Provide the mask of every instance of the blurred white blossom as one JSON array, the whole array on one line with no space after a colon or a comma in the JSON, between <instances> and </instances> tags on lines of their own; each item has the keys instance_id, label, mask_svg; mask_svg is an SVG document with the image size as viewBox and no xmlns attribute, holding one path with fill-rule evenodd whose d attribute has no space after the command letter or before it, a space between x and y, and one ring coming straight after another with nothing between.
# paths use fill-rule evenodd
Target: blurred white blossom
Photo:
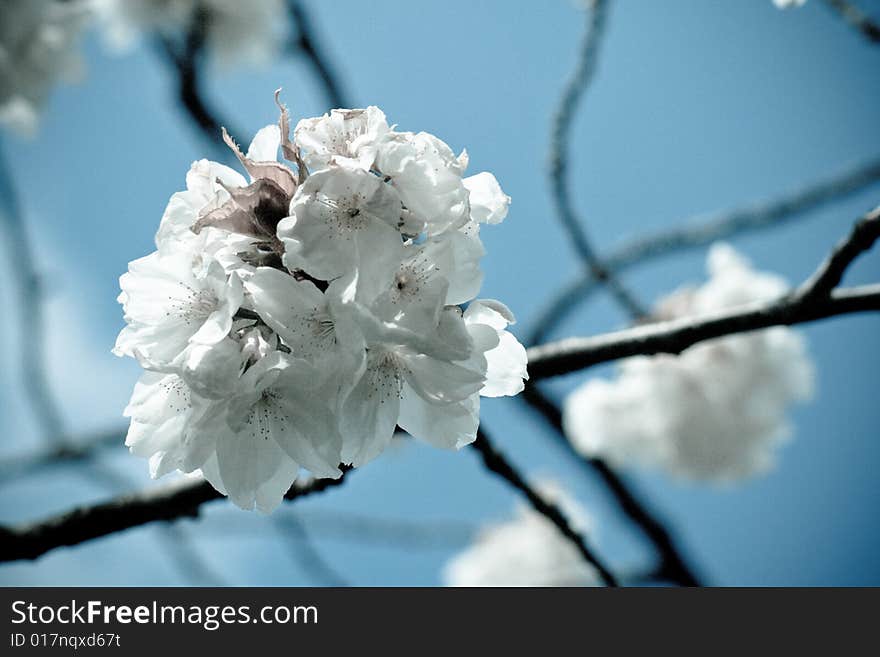
<instances>
[{"instance_id":1,"label":"blurred white blossom","mask_svg":"<svg viewBox=\"0 0 880 657\"><path fill-rule=\"evenodd\" d=\"M173 194L158 229L155 252L132 262L120 281L126 323L113 352L137 358L146 370L125 413L132 419L127 442L134 453L150 458L154 477L173 470L200 471L218 489L243 508L273 509L293 482L301 465L317 477L339 477L341 464L362 465L384 451L398 425L417 438L442 448L458 448L476 439L481 396L517 395L526 377L526 351L506 328L515 321L510 310L497 300L474 300L482 282L480 224L501 222L510 201L489 172L463 179L467 159L431 135L394 132L377 107L339 111L300 122L290 142L286 109L277 125L260 129L245 154L223 133L249 177L206 159L194 163L187 176L187 190Z\"/></svg>"},{"instance_id":2,"label":"blurred white blossom","mask_svg":"<svg viewBox=\"0 0 880 657\"><path fill-rule=\"evenodd\" d=\"M6 125L20 133L31 134L36 130L41 110L58 79L72 80L82 72L82 62L77 50L80 34L89 15L84 2L51 0L4 0L0 6L0 125Z\"/></svg>"},{"instance_id":3,"label":"blurred white blossom","mask_svg":"<svg viewBox=\"0 0 880 657\"><path fill-rule=\"evenodd\" d=\"M185 35L197 20L202 20L206 46L212 55L224 66L238 63L253 64L265 64L279 51L286 35L287 18L284 0L251 0L244 2L237 0L91 0L111 46L120 50L128 49L141 37L153 38L151 32L166 36Z\"/></svg>"},{"instance_id":4,"label":"blurred white blossom","mask_svg":"<svg viewBox=\"0 0 880 657\"><path fill-rule=\"evenodd\" d=\"M729 336L697 344L678 356L664 355L631 358L620 362L614 379L590 379L567 397L564 410L564 430L574 446L585 455L602 457L619 467L639 465L656 467L685 478L700 480L735 480L765 471L773 463L775 448L790 433L786 412L793 402L806 400L812 395L814 368L801 335L788 327L775 327L746 334ZM699 288L677 290L658 304L655 315L659 319L695 317L755 301L773 299L785 293L788 285L776 275L754 271L748 262L728 245L714 245L708 255L709 280Z\"/></svg>"},{"instance_id":5,"label":"blurred white blossom","mask_svg":"<svg viewBox=\"0 0 880 657\"><path fill-rule=\"evenodd\" d=\"M776 8L780 9L784 9L803 6L807 0L772 0Z\"/></svg>"},{"instance_id":6,"label":"blurred white blossom","mask_svg":"<svg viewBox=\"0 0 880 657\"><path fill-rule=\"evenodd\" d=\"M600 581L593 567L587 563L572 542L548 519L531 508L521 505L516 508L515 517L505 522L488 526L480 532L473 544L449 561L443 571L443 579L446 585L455 587L502 586L531 586L562 587L599 586ZM574 529L583 534L589 534L590 523L585 512L576 501L555 484L544 482L540 487L541 495L558 506Z\"/></svg>"}]
</instances>

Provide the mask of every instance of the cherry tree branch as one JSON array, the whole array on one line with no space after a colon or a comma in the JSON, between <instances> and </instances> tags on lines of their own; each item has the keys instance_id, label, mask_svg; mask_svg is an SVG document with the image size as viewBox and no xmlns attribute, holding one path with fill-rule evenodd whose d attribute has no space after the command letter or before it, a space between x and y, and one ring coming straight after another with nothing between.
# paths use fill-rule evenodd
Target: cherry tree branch
<instances>
[{"instance_id":1,"label":"cherry tree branch","mask_svg":"<svg viewBox=\"0 0 880 657\"><path fill-rule=\"evenodd\" d=\"M880 26L850 0L824 0L826 5L839 14L843 20L855 29L870 42L876 44L880 43Z\"/></svg>"},{"instance_id":2,"label":"cherry tree branch","mask_svg":"<svg viewBox=\"0 0 880 657\"><path fill-rule=\"evenodd\" d=\"M99 504L82 506L44 520L15 527L0 527L0 562L36 558L55 548L74 545L155 521L169 521L184 517L197 517L202 504L224 497L207 482L185 480L173 484L123 496ZM345 471L339 479L316 479L303 484L297 483L286 493L285 499L293 500L340 485L345 478Z\"/></svg>"},{"instance_id":3,"label":"cherry tree branch","mask_svg":"<svg viewBox=\"0 0 880 657\"><path fill-rule=\"evenodd\" d=\"M574 207L571 195L569 175L569 148L571 127L579 104L595 75L601 42L604 34L609 0L589 0L589 7L585 9L586 27L579 49L577 66L563 92L552 123L549 159L549 172L552 195L558 216L586 270L592 278L604 282L619 303L633 315L637 317L644 315L641 305L632 293L615 277L598 255Z\"/></svg>"},{"instance_id":4,"label":"cherry tree branch","mask_svg":"<svg viewBox=\"0 0 880 657\"><path fill-rule=\"evenodd\" d=\"M636 526L651 543L660 558L660 564L654 572L654 579L659 579L683 586L702 586L701 581L680 552L671 533L644 501L640 500L619 475L601 459L585 457L578 453L564 434L561 409L535 385L529 385L523 394L530 406L541 414L554 430L553 435L557 443L571 456L580 463L593 475L598 476L611 493L620 509Z\"/></svg>"},{"instance_id":5,"label":"cherry tree branch","mask_svg":"<svg viewBox=\"0 0 880 657\"><path fill-rule=\"evenodd\" d=\"M649 324L593 337L567 339L530 348L528 354L531 381L569 373L602 363L632 356L663 353L676 354L699 342L732 334L747 332L777 325L792 325L849 313L880 310L880 283L825 291L829 278L836 279L858 254L870 248L880 234L880 217L876 208L858 221L850 234L807 282L795 291L778 299L748 304L697 318L686 318Z\"/></svg>"},{"instance_id":6,"label":"cherry tree branch","mask_svg":"<svg viewBox=\"0 0 880 657\"><path fill-rule=\"evenodd\" d=\"M11 280L18 296L17 305L22 322L20 328L21 379L25 396L40 427L42 440L49 444L48 454L70 460L79 448L70 445L66 438L61 410L50 387L45 355L46 333L45 310L45 295L35 263L35 251L30 243L13 183L0 151L0 195L4 202L0 212L5 222L9 257L15 273ZM200 583L219 583L220 581L200 559L198 554L187 542L181 530L169 528L159 535L168 553L177 563L183 573ZM124 476L99 462L89 462L85 476L112 490L124 490L128 485ZM14 470L19 472L29 464L25 461ZM6 466L17 466L14 462Z\"/></svg>"},{"instance_id":7,"label":"cherry tree branch","mask_svg":"<svg viewBox=\"0 0 880 657\"><path fill-rule=\"evenodd\" d=\"M621 272L661 257L702 247L720 239L780 225L830 203L850 196L880 181L880 159L875 159L778 197L706 216L683 220L678 227L640 237L623 244L604 258L605 267L611 272ZM589 271L585 271L560 290L537 316L526 342L532 345L546 341L551 332L598 288L601 282Z\"/></svg>"},{"instance_id":8,"label":"cherry tree branch","mask_svg":"<svg viewBox=\"0 0 880 657\"><path fill-rule=\"evenodd\" d=\"M478 431L477 439L471 446L479 452L487 469L498 475L527 498L534 510L550 520L566 538L573 543L582 557L595 569L600 580L607 586L618 586L616 578L603 564L588 545L585 538L573 528L557 506L545 499L531 487L524 478L494 446L482 426Z\"/></svg>"},{"instance_id":9,"label":"cherry tree branch","mask_svg":"<svg viewBox=\"0 0 880 657\"><path fill-rule=\"evenodd\" d=\"M790 294L777 300L748 305L699 319L683 319L642 326L596 337L569 339L529 349L531 381L567 373L603 362L631 356L664 353L676 354L701 341L778 325L790 325L853 312L880 310L880 284L834 289L828 293L822 292L828 280L838 280L842 272L859 254L869 249L880 236L880 210L874 210L859 221L847 239L840 243L808 282ZM149 522L196 515L201 504L223 497L206 482L187 482L124 497L93 506L84 506L43 521L12 528L0 528L0 561L34 558L56 547L75 544ZM497 453L482 432L475 445L488 467L524 493L536 508L552 519L553 513L517 472ZM337 485L342 481L325 479L291 488L286 497L292 499ZM555 523L572 541L579 539L562 529L557 519ZM591 554L580 539L579 550Z\"/></svg>"},{"instance_id":10,"label":"cherry tree branch","mask_svg":"<svg viewBox=\"0 0 880 657\"><path fill-rule=\"evenodd\" d=\"M221 160L228 161L232 157L222 140L221 129L224 125L231 134L240 134L227 122L221 120L216 112L205 100L201 85L201 72L203 64L207 27L210 17L204 6L198 6L182 44L177 44L168 35L158 34L156 38L157 51L164 57L176 74L179 101L194 125Z\"/></svg>"},{"instance_id":11,"label":"cherry tree branch","mask_svg":"<svg viewBox=\"0 0 880 657\"><path fill-rule=\"evenodd\" d=\"M317 36L311 19L300 0L288 0L287 6L298 35L293 42L295 49L306 57L312 70L317 77L322 87L329 109L350 107L348 97Z\"/></svg>"},{"instance_id":12,"label":"cherry tree branch","mask_svg":"<svg viewBox=\"0 0 880 657\"><path fill-rule=\"evenodd\" d=\"M96 452L106 447L116 446L121 447L128 427L119 426L80 437L65 437L55 441L55 445L32 453L0 459L0 484L32 474L46 468L86 461L94 457Z\"/></svg>"},{"instance_id":13,"label":"cherry tree branch","mask_svg":"<svg viewBox=\"0 0 880 657\"><path fill-rule=\"evenodd\" d=\"M36 268L34 253L21 212L21 206L0 143L0 213L7 252L7 267L10 274L9 280L15 290L20 346L18 352L19 379L22 383L26 398L31 407L32 414L39 424L43 438L58 447L64 430L60 411L54 401L46 372L44 304L44 290L41 277Z\"/></svg>"}]
</instances>

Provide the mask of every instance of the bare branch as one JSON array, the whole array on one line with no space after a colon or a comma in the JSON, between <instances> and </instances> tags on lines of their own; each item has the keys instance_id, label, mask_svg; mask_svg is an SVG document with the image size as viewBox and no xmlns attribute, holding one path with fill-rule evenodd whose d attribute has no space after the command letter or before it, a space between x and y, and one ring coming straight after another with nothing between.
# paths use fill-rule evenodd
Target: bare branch
<instances>
[{"instance_id":1,"label":"bare branch","mask_svg":"<svg viewBox=\"0 0 880 657\"><path fill-rule=\"evenodd\" d=\"M833 290L840 284L847 269L858 256L871 248L880 235L880 206L858 221L855 225L850 235L838 243L826 259L808 281L804 283L798 291L798 296L806 298L819 298L828 297Z\"/></svg>"},{"instance_id":2,"label":"bare branch","mask_svg":"<svg viewBox=\"0 0 880 657\"><path fill-rule=\"evenodd\" d=\"M60 437L64 434L62 417L53 399L45 368L45 355L44 288L34 260L35 252L30 243L17 194L0 143L0 198L2 202L0 213L7 252L8 273L17 297L15 303L17 310L15 315L19 322L19 338L23 344L17 350L19 357L19 378L22 383L33 416L40 426L42 437L58 446Z\"/></svg>"},{"instance_id":3,"label":"bare branch","mask_svg":"<svg viewBox=\"0 0 880 657\"><path fill-rule=\"evenodd\" d=\"M579 50L577 66L562 95L552 124L549 163L551 190L558 215L577 253L590 276L605 283L618 302L632 315L639 317L644 315L642 307L633 294L628 291L599 258L573 205L568 174L570 131L577 107L594 77L598 62L599 50L604 32L609 0L590 0L589 8L585 10L586 26Z\"/></svg>"},{"instance_id":4,"label":"bare branch","mask_svg":"<svg viewBox=\"0 0 880 657\"><path fill-rule=\"evenodd\" d=\"M203 65L206 34L210 16L205 7L199 6L194 15L183 43L179 45L166 35L160 34L156 36L156 47L159 54L164 57L177 76L179 101L194 125L223 162L231 160L231 154L224 144L221 135L221 129L224 125L231 134L240 134L227 122L221 120L205 99L201 84L201 70Z\"/></svg>"},{"instance_id":5,"label":"bare branch","mask_svg":"<svg viewBox=\"0 0 880 657\"><path fill-rule=\"evenodd\" d=\"M807 212L861 191L880 180L880 159L876 159L789 193L777 198L706 216L683 220L680 226L635 239L620 246L604 259L605 267L613 272L622 272L660 257L705 246L715 241L736 235L780 225L797 217L803 217ZM565 286L538 315L527 341L529 345L544 342L553 330L597 289L601 282L588 270Z\"/></svg>"},{"instance_id":6,"label":"bare branch","mask_svg":"<svg viewBox=\"0 0 880 657\"><path fill-rule=\"evenodd\" d=\"M307 58L313 71L317 76L322 86L329 109L350 107L347 96L337 75L330 64L328 58L316 36L311 20L300 0L288 0L289 11L297 30L297 37L293 43L294 47Z\"/></svg>"},{"instance_id":7,"label":"bare branch","mask_svg":"<svg viewBox=\"0 0 880 657\"><path fill-rule=\"evenodd\" d=\"M859 32L870 42L875 44L880 43L880 26L853 3L848 0L825 0L825 2L830 8L838 13L845 21Z\"/></svg>"},{"instance_id":8,"label":"bare branch","mask_svg":"<svg viewBox=\"0 0 880 657\"><path fill-rule=\"evenodd\" d=\"M350 586L346 579L331 566L314 546L308 533L302 522L295 516L288 514L274 519L274 524L279 534L286 543L295 543L291 552L299 563L304 573L318 585L323 586L341 587Z\"/></svg>"},{"instance_id":9,"label":"bare branch","mask_svg":"<svg viewBox=\"0 0 880 657\"><path fill-rule=\"evenodd\" d=\"M73 545L155 521L171 521L183 517L197 517L201 505L224 497L207 482L184 480L170 485L116 498L100 504L80 507L44 520L15 527L0 527L0 562L36 558L55 548ZM285 499L292 500L325 490L341 484L345 478L345 470L342 477L335 479L317 479L301 484L297 483L285 494Z\"/></svg>"},{"instance_id":10,"label":"bare branch","mask_svg":"<svg viewBox=\"0 0 880 657\"><path fill-rule=\"evenodd\" d=\"M837 271L841 264L848 265L857 254L868 249L880 235L880 214L875 210L858 221L849 237L835 249L834 255L822 265L803 287L776 300L758 302L696 318L686 318L649 324L589 338L571 338L530 348L528 352L530 381L569 373L601 363L637 355L664 353L677 354L699 342L728 335L756 330L778 325L792 325L848 313L880 310L880 284L837 289L823 294L815 293L816 289L822 290L828 279L824 271L837 272L828 276L840 278Z\"/></svg>"},{"instance_id":11,"label":"bare branch","mask_svg":"<svg viewBox=\"0 0 880 657\"><path fill-rule=\"evenodd\" d=\"M654 579L660 579L684 586L702 586L700 580L681 554L673 537L664 524L636 494L631 490L623 479L601 459L584 457L575 450L563 432L562 414L557 405L551 400L535 385L526 388L523 394L531 407L539 412L554 429L553 435L557 442L572 456L589 470L590 474L598 476L612 494L619 508L639 529L651 543L660 558L660 563L654 574Z\"/></svg>"},{"instance_id":12,"label":"bare branch","mask_svg":"<svg viewBox=\"0 0 880 657\"><path fill-rule=\"evenodd\" d=\"M602 563L587 544L585 538L573 528L559 509L532 489L522 476L493 445L482 426L478 431L477 439L472 445L480 454L487 469L498 475L515 488L524 494L534 509L553 523L566 538L574 544L580 554L596 571L601 581L608 586L618 586L616 579Z\"/></svg>"},{"instance_id":13,"label":"bare branch","mask_svg":"<svg viewBox=\"0 0 880 657\"><path fill-rule=\"evenodd\" d=\"M44 468L89 460L94 457L97 451L106 447L115 446L121 446L127 430L124 426L112 428L82 437L64 437L52 442L58 445L34 453L0 459L0 484L18 478L27 476Z\"/></svg>"},{"instance_id":14,"label":"bare branch","mask_svg":"<svg viewBox=\"0 0 880 657\"><path fill-rule=\"evenodd\" d=\"M592 338L576 338L531 348L529 354L531 381L567 373L603 362L631 356L679 352L701 341L778 325L790 325L846 313L880 309L880 284L833 290L826 295L815 293L815 284L809 284L778 300L753 304L698 319L684 319L647 325ZM36 557L55 547L74 544L156 520L170 520L187 515L196 515L201 504L222 497L208 483L188 483L120 498L99 505L82 507L48 520L16 528L0 528L0 561ZM605 581L613 581L613 576L597 562L582 540L567 524L556 509L541 499L491 445L482 431L474 444L490 470L500 475L525 494L536 509L555 522L564 534L577 543L582 554L596 566ZM822 282L825 278L821 273L838 267L827 263L851 262L857 252L865 251L880 235L880 213L873 211L858 222L849 237L819 269L820 274L809 280ZM341 481L326 479L291 488L286 497L290 499L336 485Z\"/></svg>"}]
</instances>

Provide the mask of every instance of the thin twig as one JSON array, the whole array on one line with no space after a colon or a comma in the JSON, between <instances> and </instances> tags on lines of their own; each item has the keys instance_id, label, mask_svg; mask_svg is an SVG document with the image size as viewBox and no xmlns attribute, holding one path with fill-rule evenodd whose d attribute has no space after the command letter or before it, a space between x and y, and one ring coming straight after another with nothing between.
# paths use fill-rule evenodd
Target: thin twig
<instances>
[{"instance_id":1,"label":"thin twig","mask_svg":"<svg viewBox=\"0 0 880 657\"><path fill-rule=\"evenodd\" d=\"M515 488L524 494L534 509L553 523L566 538L574 544L583 558L595 569L600 580L607 586L617 586L617 582L613 574L603 564L587 544L585 538L574 529L558 507L545 499L533 489L513 466L494 446L482 426L478 431L477 439L472 445L480 454L487 469L498 475Z\"/></svg>"},{"instance_id":2,"label":"thin twig","mask_svg":"<svg viewBox=\"0 0 880 657\"><path fill-rule=\"evenodd\" d=\"M288 0L289 12L297 31L297 37L293 41L293 47L307 57L312 69L321 83L329 109L350 107L347 95L341 83L316 35L314 27L308 14L300 0Z\"/></svg>"},{"instance_id":3,"label":"thin twig","mask_svg":"<svg viewBox=\"0 0 880 657\"><path fill-rule=\"evenodd\" d=\"M230 135L240 134L226 121L221 121L218 115L205 98L201 85L201 73L204 62L204 54L208 23L210 17L206 9L200 6L194 15L182 44L177 44L168 35L160 34L156 35L156 49L175 72L177 80L179 101L194 125L221 161L231 161L232 157L231 153L222 140L221 128L225 126Z\"/></svg>"},{"instance_id":4,"label":"thin twig","mask_svg":"<svg viewBox=\"0 0 880 657\"><path fill-rule=\"evenodd\" d=\"M683 586L702 586L700 579L681 554L671 533L644 501L640 500L621 477L601 459L584 457L575 450L563 431L562 414L557 405L540 391L537 386L528 386L523 394L532 408L538 411L554 429L553 435L557 443L564 448L567 453L585 466L591 474L598 476L610 491L620 509L639 529L652 544L660 558L660 563L655 573L655 579L662 579Z\"/></svg>"},{"instance_id":5,"label":"thin twig","mask_svg":"<svg viewBox=\"0 0 880 657\"><path fill-rule=\"evenodd\" d=\"M89 460L94 457L96 452L107 447L121 447L128 428L121 426L79 437L63 437L53 442L54 446L32 453L0 459L0 484L22 477L27 476L45 468Z\"/></svg>"},{"instance_id":6,"label":"thin twig","mask_svg":"<svg viewBox=\"0 0 880 657\"><path fill-rule=\"evenodd\" d=\"M7 267L16 296L15 303L19 334L20 346L17 350L19 357L19 379L23 385L25 396L44 439L53 443L56 447L60 445L59 439L65 434L60 411L54 402L47 375L45 347L47 343L44 316L44 288L41 277L36 268L35 256L37 252L30 243L17 194L0 144L0 198L2 202L0 213L7 252Z\"/></svg>"},{"instance_id":7,"label":"thin twig","mask_svg":"<svg viewBox=\"0 0 880 657\"><path fill-rule=\"evenodd\" d=\"M329 564L315 547L304 525L298 518L291 514L287 514L274 519L273 523L284 541L288 543L295 543L291 552L298 562L307 576L320 586L343 587L350 586L347 580Z\"/></svg>"},{"instance_id":8,"label":"thin twig","mask_svg":"<svg viewBox=\"0 0 880 657\"><path fill-rule=\"evenodd\" d=\"M880 181L880 159L875 159L777 198L706 216L683 220L678 227L641 237L625 243L610 253L604 260L607 270L618 273L660 257L702 247L720 239L780 225L831 202L843 199ZM546 341L552 331L597 289L600 283L591 272L586 271L560 290L537 317L526 343L532 345Z\"/></svg>"},{"instance_id":9,"label":"thin twig","mask_svg":"<svg viewBox=\"0 0 880 657\"><path fill-rule=\"evenodd\" d=\"M529 349L529 357L531 381L567 373L603 362L631 356L661 353L678 353L698 342L733 334L761 329L776 325L789 325L847 313L880 310L880 284L834 289L826 297L812 293L813 285L807 286L777 300L753 304L698 319L683 319L642 326L597 337L565 340ZM94 506L85 506L47 520L15 528L0 528L0 561L35 557L55 547L74 544L156 520L170 520L187 515L196 515L199 505L222 496L206 483L189 483L119 498ZM860 251L867 249L880 235L880 216L874 210L857 223L848 240L860 244ZM305 487L294 486L286 495L289 499L337 485L340 480L315 480ZM493 460L484 436L475 443L490 465L503 469L503 465ZM850 253L850 247L838 246L835 253ZM514 478L524 483L514 470ZM838 256L851 262L851 256Z\"/></svg>"},{"instance_id":10,"label":"thin twig","mask_svg":"<svg viewBox=\"0 0 880 657\"><path fill-rule=\"evenodd\" d=\"M834 255L823 263L805 285L793 292L778 299L747 304L697 318L686 318L649 324L589 338L571 338L530 348L528 352L530 381L561 375L610 361L632 356L662 353L677 354L699 342L732 334L752 331L778 325L792 325L849 313L880 310L880 284L867 285L824 291L827 269L836 272L839 262L850 264L855 255L869 249L880 234L880 217L876 209L859 220L846 240L835 248Z\"/></svg>"},{"instance_id":11,"label":"thin twig","mask_svg":"<svg viewBox=\"0 0 880 657\"><path fill-rule=\"evenodd\" d=\"M558 215L577 253L591 277L604 282L621 306L631 314L639 317L645 314L642 307L633 294L626 289L601 260L592 244L581 219L577 215L571 196L569 173L569 148L571 127L578 106L594 77L597 66L600 46L604 34L609 0L591 0L589 8L585 9L586 26L578 53L578 61L574 72L563 92L552 123L549 159L549 172L552 195Z\"/></svg>"},{"instance_id":12,"label":"thin twig","mask_svg":"<svg viewBox=\"0 0 880 657\"><path fill-rule=\"evenodd\" d=\"M155 521L171 521L184 517L197 517L202 504L224 497L207 482L185 480L169 485L115 498L99 504L82 506L44 520L15 527L0 527L0 562L36 558L55 548L73 545ZM285 495L285 499L292 500L325 490L343 483L344 476L337 479L316 479L303 484L296 483Z\"/></svg>"},{"instance_id":13,"label":"thin twig","mask_svg":"<svg viewBox=\"0 0 880 657\"><path fill-rule=\"evenodd\" d=\"M880 43L880 26L864 12L853 3L848 0L825 0L826 5L838 13L844 20L861 34L869 41L875 44Z\"/></svg>"}]
</instances>

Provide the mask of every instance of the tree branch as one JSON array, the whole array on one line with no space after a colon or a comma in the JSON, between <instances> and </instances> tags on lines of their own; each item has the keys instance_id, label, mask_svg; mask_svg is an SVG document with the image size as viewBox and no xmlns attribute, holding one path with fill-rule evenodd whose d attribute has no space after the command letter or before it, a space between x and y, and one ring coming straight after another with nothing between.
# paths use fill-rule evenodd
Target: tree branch
<instances>
[{"instance_id":1,"label":"tree branch","mask_svg":"<svg viewBox=\"0 0 880 657\"><path fill-rule=\"evenodd\" d=\"M179 101L194 125L202 135L221 161L230 161L232 157L222 140L221 129L224 125L231 134L240 134L229 123L220 120L214 109L210 107L204 96L201 86L201 73L208 22L211 16L204 6L199 6L194 15L182 45L175 44L171 38L163 34L158 34L156 38L157 50L175 72L177 77Z\"/></svg>"},{"instance_id":2,"label":"tree branch","mask_svg":"<svg viewBox=\"0 0 880 657\"><path fill-rule=\"evenodd\" d=\"M7 262L11 281L17 296L15 303L17 310L15 314L19 321L19 379L22 383L26 398L31 407L32 414L40 427L43 439L52 442L57 448L64 432L61 414L53 398L46 373L44 303L45 294L40 275L37 270L34 255L35 251L30 243L17 194L0 143L0 197L2 204L0 219L4 227L4 241L7 247Z\"/></svg>"},{"instance_id":3,"label":"tree branch","mask_svg":"<svg viewBox=\"0 0 880 657\"><path fill-rule=\"evenodd\" d=\"M127 427L121 426L87 435L83 438L77 438L65 437L55 441L55 446L30 454L3 458L0 462L0 484L21 477L29 475L44 468L89 460L95 456L95 452L103 448L111 446L120 446L127 431Z\"/></svg>"},{"instance_id":4,"label":"tree branch","mask_svg":"<svg viewBox=\"0 0 880 657\"><path fill-rule=\"evenodd\" d=\"M297 29L297 37L293 43L294 47L308 59L312 69L320 81L329 109L350 107L347 96L339 79L329 62L328 58L315 34L314 28L307 12L304 8L300 0L288 0L289 12Z\"/></svg>"},{"instance_id":5,"label":"tree branch","mask_svg":"<svg viewBox=\"0 0 880 657\"><path fill-rule=\"evenodd\" d=\"M519 491L524 494L534 509L553 523L565 537L575 545L581 555L596 571L601 581L608 586L618 586L616 579L602 563L588 546L584 537L571 527L570 523L556 506L546 500L530 487L523 477L492 444L483 427L478 430L477 440L471 446L480 453L486 468L498 475Z\"/></svg>"},{"instance_id":6,"label":"tree branch","mask_svg":"<svg viewBox=\"0 0 880 657\"><path fill-rule=\"evenodd\" d=\"M609 0L590 0L586 16L586 27L578 53L578 61L574 72L563 92L552 124L549 160L549 172L552 195L558 215L577 253L591 277L605 283L616 299L629 313L639 318L644 315L642 307L633 294L628 291L599 258L573 205L568 175L570 131L577 107L595 75L601 42L603 38Z\"/></svg>"},{"instance_id":7,"label":"tree branch","mask_svg":"<svg viewBox=\"0 0 880 657\"><path fill-rule=\"evenodd\" d=\"M622 245L603 260L606 268L613 272L622 272L660 257L705 246L715 241L744 233L780 225L828 203L844 198L880 181L880 159L876 159L823 180L815 182L778 198L760 202L700 218L686 219L677 227L633 240ZM600 283L591 271L585 271L562 289L539 314L527 339L529 346L544 342L553 330L598 288Z\"/></svg>"},{"instance_id":8,"label":"tree branch","mask_svg":"<svg viewBox=\"0 0 880 657\"><path fill-rule=\"evenodd\" d=\"M777 300L752 304L697 319L683 319L647 325L591 338L575 338L528 349L531 381L567 373L603 362L631 356L664 353L676 354L701 341L778 325L789 325L847 313L880 309L880 284L831 290L828 294L819 294L830 275L823 272L837 272L841 263L850 264L857 254L866 250L880 237L880 212L874 210L859 221L847 239L839 245L806 284L792 293ZM128 496L93 506L82 507L50 519L16 528L0 528L0 561L36 557L55 547L74 544L156 520L169 520L186 515L196 515L199 505L222 496L206 482L188 483ZM520 475L492 447L482 430L474 444L488 467L526 494L533 506L553 520L564 534L577 543L582 554L591 561L606 581L613 581L613 576L596 562L588 548L558 513L531 490ZM291 488L286 497L290 499L339 484L341 480L324 479Z\"/></svg>"},{"instance_id":9,"label":"tree branch","mask_svg":"<svg viewBox=\"0 0 880 657\"><path fill-rule=\"evenodd\" d=\"M597 475L612 494L619 508L640 530L653 546L660 558L660 564L654 573L657 579L662 579L683 586L702 586L700 580L692 568L688 565L678 549L674 539L663 523L635 493L631 491L624 481L601 459L584 457L575 450L563 431L562 414L558 406L541 392L537 386L532 385L527 387L523 394L530 406L541 414L554 429L553 435L557 442L571 456L586 467L592 475Z\"/></svg>"},{"instance_id":10,"label":"tree branch","mask_svg":"<svg viewBox=\"0 0 880 657\"><path fill-rule=\"evenodd\" d=\"M870 42L875 44L880 43L880 26L854 4L848 0L825 0L826 5L839 14L845 21L859 32Z\"/></svg>"},{"instance_id":11,"label":"tree branch","mask_svg":"<svg viewBox=\"0 0 880 657\"><path fill-rule=\"evenodd\" d=\"M36 558L55 548L74 545L154 521L172 521L184 516L197 517L201 505L224 497L207 482L186 480L163 487L119 497L103 503L80 507L44 520L15 527L0 527L0 562ZM296 483L285 495L285 499L292 500L322 491L340 485L345 479L346 468L339 479L316 479L303 484Z\"/></svg>"},{"instance_id":12,"label":"tree branch","mask_svg":"<svg viewBox=\"0 0 880 657\"><path fill-rule=\"evenodd\" d=\"M773 301L751 304L700 318L660 322L588 338L569 338L528 349L530 380L534 381L570 373L603 363L633 356L663 353L678 354L698 342L779 325L793 325L850 313L880 310L880 283L836 290L827 299L812 300L789 296Z\"/></svg>"},{"instance_id":13,"label":"tree branch","mask_svg":"<svg viewBox=\"0 0 880 657\"><path fill-rule=\"evenodd\" d=\"M571 338L528 349L530 381L565 374L601 363L637 355L651 355L659 353L677 354L699 342L728 335L766 328L776 325L792 325L849 313L880 310L880 284L843 288L825 292L824 288L830 278L839 280L841 264L845 269L857 254L869 249L880 235L880 213L875 209L859 220L846 240L836 247L834 253L801 288L779 299L748 304L697 318L686 318L649 324L589 338Z\"/></svg>"}]
</instances>

